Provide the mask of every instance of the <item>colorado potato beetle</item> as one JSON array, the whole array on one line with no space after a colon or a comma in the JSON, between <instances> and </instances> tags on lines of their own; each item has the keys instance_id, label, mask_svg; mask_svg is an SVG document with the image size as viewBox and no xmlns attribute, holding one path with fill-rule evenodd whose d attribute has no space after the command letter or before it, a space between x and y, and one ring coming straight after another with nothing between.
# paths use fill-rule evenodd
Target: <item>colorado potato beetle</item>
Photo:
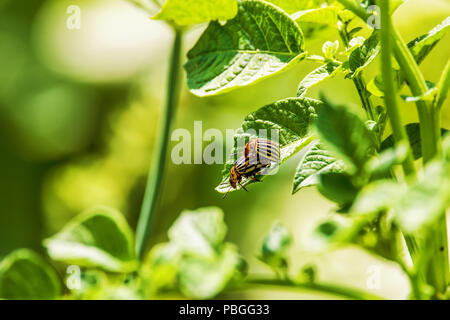
<instances>
[{"instance_id":1,"label":"colorado potato beetle","mask_svg":"<svg viewBox=\"0 0 450 320\"><path fill-rule=\"evenodd\" d=\"M248 191L241 183L243 177L251 179L257 181L261 181L255 177L260 173L262 169L266 168L270 164L266 164L258 163L250 164L248 159L246 159L244 155L235 162L233 166L230 170L229 178L230 188L236 189L238 184L246 191ZM227 192L224 197L229 193Z\"/></svg>"},{"instance_id":2,"label":"colorado potato beetle","mask_svg":"<svg viewBox=\"0 0 450 320\"><path fill-rule=\"evenodd\" d=\"M263 164L278 163L280 160L280 150L278 144L270 140L262 138L256 138L251 140L245 145L244 150L244 155L246 159L251 164Z\"/></svg>"}]
</instances>

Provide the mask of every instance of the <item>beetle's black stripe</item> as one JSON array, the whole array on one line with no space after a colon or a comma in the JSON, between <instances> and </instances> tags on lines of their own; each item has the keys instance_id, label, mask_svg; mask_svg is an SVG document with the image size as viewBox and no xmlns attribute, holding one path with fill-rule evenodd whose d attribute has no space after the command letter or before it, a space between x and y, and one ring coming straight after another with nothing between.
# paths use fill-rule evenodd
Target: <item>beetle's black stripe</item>
<instances>
[{"instance_id":1,"label":"beetle's black stripe","mask_svg":"<svg viewBox=\"0 0 450 320\"><path fill-rule=\"evenodd\" d=\"M239 174L243 174L245 171L248 165L248 160L245 159L245 157L240 157L235 163L235 165L236 169Z\"/></svg>"},{"instance_id":2,"label":"beetle's black stripe","mask_svg":"<svg viewBox=\"0 0 450 320\"><path fill-rule=\"evenodd\" d=\"M267 164L263 164L259 163L260 164L253 164L248 166L243 174L243 176L248 177L256 175L260 173L263 168L267 167Z\"/></svg>"},{"instance_id":3,"label":"beetle's black stripe","mask_svg":"<svg viewBox=\"0 0 450 320\"><path fill-rule=\"evenodd\" d=\"M268 160L274 162L279 162L280 157L280 153L279 148L276 144L268 141L264 141L258 142L257 148L256 150L259 158L263 161Z\"/></svg>"}]
</instances>

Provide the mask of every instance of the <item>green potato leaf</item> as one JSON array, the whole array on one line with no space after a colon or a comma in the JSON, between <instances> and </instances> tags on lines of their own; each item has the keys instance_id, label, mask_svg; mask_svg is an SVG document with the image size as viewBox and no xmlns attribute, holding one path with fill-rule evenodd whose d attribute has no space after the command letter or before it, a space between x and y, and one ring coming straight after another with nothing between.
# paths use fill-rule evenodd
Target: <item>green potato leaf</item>
<instances>
[{"instance_id":1,"label":"green potato leaf","mask_svg":"<svg viewBox=\"0 0 450 320\"><path fill-rule=\"evenodd\" d=\"M422 156L421 142L420 133L420 123L408 123L405 127L410 145L413 156L415 160L420 159ZM380 150L386 150L394 146L394 139L392 135L390 135L381 143ZM448 130L441 127L441 135L444 135Z\"/></svg>"},{"instance_id":2,"label":"green potato leaf","mask_svg":"<svg viewBox=\"0 0 450 320\"><path fill-rule=\"evenodd\" d=\"M447 17L438 25L427 33L420 36L409 42L407 46L417 63L420 64L428 55L437 44L446 34L450 26L450 17ZM370 92L376 96L383 97L383 83L380 75L376 75L368 84L367 88ZM402 72L397 65L395 73L395 78L400 88L404 84L405 80L404 76ZM450 82L450 80L446 81Z\"/></svg>"},{"instance_id":3,"label":"green potato leaf","mask_svg":"<svg viewBox=\"0 0 450 320\"><path fill-rule=\"evenodd\" d=\"M404 142L397 145L395 147L384 150L377 155L370 159L365 165L367 171L374 175L380 174L384 174L388 173L391 168L395 165L401 164L405 160L407 156L409 151L409 147L408 143Z\"/></svg>"},{"instance_id":4,"label":"green potato leaf","mask_svg":"<svg viewBox=\"0 0 450 320\"><path fill-rule=\"evenodd\" d=\"M62 287L61 282L56 272L42 257L30 250L26 249L20 249L11 253L2 260L0 264L0 299L36 299L43 300L56 299L60 297L62 293Z\"/></svg>"},{"instance_id":5,"label":"green potato leaf","mask_svg":"<svg viewBox=\"0 0 450 320\"><path fill-rule=\"evenodd\" d=\"M270 138L271 129L278 131L278 137L282 163L309 144L313 139L311 136L309 128L316 117L317 111L322 105L322 101L304 97L287 98L265 106L250 114L246 117L241 127L237 131L234 137L234 143L233 154L225 164L222 176L222 181L216 188L217 192L224 193L235 190L230 190L229 179L229 173L231 168L234 164L237 155L243 151L239 147L239 142L258 137L262 132L266 132L268 136L265 138ZM242 183L244 186L254 182L248 179L244 179ZM266 177L262 175L261 179Z\"/></svg>"},{"instance_id":6,"label":"green potato leaf","mask_svg":"<svg viewBox=\"0 0 450 320\"><path fill-rule=\"evenodd\" d=\"M380 75L377 75L370 80L366 87L367 90L373 95L377 97L383 97L384 95L384 84L382 80Z\"/></svg>"},{"instance_id":7,"label":"green potato leaf","mask_svg":"<svg viewBox=\"0 0 450 320\"><path fill-rule=\"evenodd\" d=\"M52 259L70 264L89 267L100 267L107 271L116 272L130 272L136 269L137 263L134 253L133 234L124 217L118 211L105 207L95 207L87 211L76 217L64 227L62 231L44 241L44 245L47 249L49 255Z\"/></svg>"},{"instance_id":8,"label":"green potato leaf","mask_svg":"<svg viewBox=\"0 0 450 320\"><path fill-rule=\"evenodd\" d=\"M394 205L395 218L401 229L409 234L431 226L443 215L450 204L450 164L437 160L428 163L424 169L423 175L413 184L408 189L401 199Z\"/></svg>"},{"instance_id":9,"label":"green potato leaf","mask_svg":"<svg viewBox=\"0 0 450 320\"><path fill-rule=\"evenodd\" d=\"M286 269L288 264L287 259L287 252L292 242L292 235L285 227L278 223L276 223L271 229L264 239L261 248L261 252L258 258L263 262L268 265L275 269Z\"/></svg>"},{"instance_id":10,"label":"green potato leaf","mask_svg":"<svg viewBox=\"0 0 450 320\"><path fill-rule=\"evenodd\" d=\"M178 279L180 290L188 297L199 299L205 299L212 298L222 291L236 273L240 263L240 258L236 246L230 243L226 243L220 253L212 259L206 259L203 257L190 255L183 258L180 263Z\"/></svg>"},{"instance_id":11,"label":"green potato leaf","mask_svg":"<svg viewBox=\"0 0 450 320\"><path fill-rule=\"evenodd\" d=\"M152 19L171 21L181 26L191 25L212 20L225 20L233 18L237 12L237 0L166 0L160 11Z\"/></svg>"},{"instance_id":12,"label":"green potato leaf","mask_svg":"<svg viewBox=\"0 0 450 320\"><path fill-rule=\"evenodd\" d=\"M426 80L426 84L428 88L428 90L421 95L417 96L400 95L401 98L406 102L428 101L432 101L435 99L438 89L434 83Z\"/></svg>"},{"instance_id":13,"label":"green potato leaf","mask_svg":"<svg viewBox=\"0 0 450 320\"><path fill-rule=\"evenodd\" d=\"M177 276L178 274L179 264L182 258L182 253L178 247L174 244L169 242L160 243L152 247L145 261L141 270L142 277L145 282L145 289L152 294L162 289L172 289L176 287Z\"/></svg>"},{"instance_id":14,"label":"green potato leaf","mask_svg":"<svg viewBox=\"0 0 450 320\"><path fill-rule=\"evenodd\" d=\"M322 2L323 1L317 0L270 0L266 1L269 2L275 5L284 10L287 14L292 14L298 11L309 9L319 6Z\"/></svg>"},{"instance_id":15,"label":"green potato leaf","mask_svg":"<svg viewBox=\"0 0 450 320\"><path fill-rule=\"evenodd\" d=\"M326 172L328 173L323 173L318 176L318 191L324 196L330 200L338 204L342 207L347 206L352 203L358 192L358 188L354 186L349 176L343 172Z\"/></svg>"},{"instance_id":16,"label":"green potato leaf","mask_svg":"<svg viewBox=\"0 0 450 320\"><path fill-rule=\"evenodd\" d=\"M300 25L303 23L313 23L330 26L330 27L337 28L338 18L337 14L339 10L337 7L330 6L324 7L319 8L300 11L292 15L292 18Z\"/></svg>"},{"instance_id":17,"label":"green potato leaf","mask_svg":"<svg viewBox=\"0 0 450 320\"><path fill-rule=\"evenodd\" d=\"M369 222L365 217L355 217L349 218L347 217L334 215L333 217L319 223L312 231L305 240L308 251L315 252L323 252L354 241L360 230Z\"/></svg>"},{"instance_id":18,"label":"green potato leaf","mask_svg":"<svg viewBox=\"0 0 450 320\"><path fill-rule=\"evenodd\" d=\"M309 149L299 164L295 174L292 193L294 194L301 189L308 186L315 185L318 183L318 175L329 172L344 172L344 165L342 161L338 160L332 155L330 151L326 150L321 143L316 143L313 147Z\"/></svg>"},{"instance_id":19,"label":"green potato leaf","mask_svg":"<svg viewBox=\"0 0 450 320\"><path fill-rule=\"evenodd\" d=\"M301 96L305 95L308 89L326 80L334 77L341 69L341 63L333 61L330 61L325 64L321 66L314 70L310 73L301 81L297 92L297 96Z\"/></svg>"},{"instance_id":20,"label":"green potato leaf","mask_svg":"<svg viewBox=\"0 0 450 320\"><path fill-rule=\"evenodd\" d=\"M364 41L362 45L352 51L349 57L348 64L350 72L349 76L353 77L366 67L375 59L378 54L380 50L380 44L379 40L378 31L376 30L372 32L369 38Z\"/></svg>"},{"instance_id":21,"label":"green potato leaf","mask_svg":"<svg viewBox=\"0 0 450 320\"><path fill-rule=\"evenodd\" d=\"M183 211L168 231L168 235L171 243L175 245L181 252L207 257L213 257L220 246L223 242L227 231L223 218L223 211L217 207L206 207L191 211L187 210Z\"/></svg>"},{"instance_id":22,"label":"green potato leaf","mask_svg":"<svg viewBox=\"0 0 450 320\"><path fill-rule=\"evenodd\" d=\"M351 112L344 106L334 105L325 99L322 99L324 103L319 113L317 121L315 121L315 127L325 147L334 153L338 159L343 159L347 171L351 174L362 168L369 156L371 151L374 147L374 143L372 134L363 121L355 114Z\"/></svg>"},{"instance_id":23,"label":"green potato leaf","mask_svg":"<svg viewBox=\"0 0 450 320\"><path fill-rule=\"evenodd\" d=\"M266 2L253 0L239 1L239 8L238 13L234 19L228 21L223 25L216 21L211 22L196 44L188 53L188 61L185 66L187 73L188 86L192 93L199 96L207 96L225 92L248 85L257 81L285 70L306 56L303 47L303 35L297 24L285 13L278 8Z\"/></svg>"},{"instance_id":24,"label":"green potato leaf","mask_svg":"<svg viewBox=\"0 0 450 320\"><path fill-rule=\"evenodd\" d=\"M220 293L230 281L243 272L242 267L245 263L239 254L236 246L224 241L227 229L223 219L223 211L216 207L206 207L193 210L184 210L168 230L169 242L158 244L152 248L141 270L142 275L146 284L146 290L153 294L162 289L173 289L178 287L183 294L190 298L203 299L211 298Z\"/></svg>"},{"instance_id":25,"label":"green potato leaf","mask_svg":"<svg viewBox=\"0 0 450 320\"><path fill-rule=\"evenodd\" d=\"M349 212L354 215L371 215L392 208L397 201L404 195L408 187L404 184L397 183L391 180L378 180L369 184L363 188L356 198Z\"/></svg>"},{"instance_id":26,"label":"green potato leaf","mask_svg":"<svg viewBox=\"0 0 450 320\"><path fill-rule=\"evenodd\" d=\"M420 36L416 38L407 44L409 49L413 55L417 63L420 64L431 51L437 43L441 40L448 30L450 26L450 17L448 17L434 28L427 33Z\"/></svg>"}]
</instances>

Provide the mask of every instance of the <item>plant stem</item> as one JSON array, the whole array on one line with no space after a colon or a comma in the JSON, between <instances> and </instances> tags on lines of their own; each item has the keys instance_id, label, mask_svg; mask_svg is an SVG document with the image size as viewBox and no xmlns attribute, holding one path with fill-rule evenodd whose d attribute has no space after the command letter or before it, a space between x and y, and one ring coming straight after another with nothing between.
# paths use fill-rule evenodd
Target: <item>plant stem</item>
<instances>
[{"instance_id":1,"label":"plant stem","mask_svg":"<svg viewBox=\"0 0 450 320\"><path fill-rule=\"evenodd\" d=\"M381 16L381 28L380 32L381 42L381 70L384 86L384 97L386 109L392 129L394 140L398 143L401 141L408 141L406 131L401 121L397 100L396 84L392 73L391 48L391 21L389 13L389 0L380 0ZM409 176L412 178L416 178L416 171L411 151L410 149L407 156L402 165L405 176ZM405 241L409 252L414 263L415 258L417 255L417 247L415 238L411 235L405 235ZM414 290L415 295L418 293Z\"/></svg>"},{"instance_id":2,"label":"plant stem","mask_svg":"<svg viewBox=\"0 0 450 320\"><path fill-rule=\"evenodd\" d=\"M350 299L365 300L381 300L385 299L367 292L352 288L350 288L332 284L308 283L297 283L287 280L273 279L262 277L250 277L244 281L242 285L230 289L232 290L237 289L241 290L246 289L250 290L261 286L264 287L278 288L284 290L300 291L309 290L316 291L322 293L336 295Z\"/></svg>"},{"instance_id":3,"label":"plant stem","mask_svg":"<svg viewBox=\"0 0 450 320\"><path fill-rule=\"evenodd\" d=\"M148 174L145 192L138 222L136 233L136 254L141 260L145 252L147 242L151 234L158 202L162 189L162 183L164 174L171 123L174 117L175 111L179 96L180 89L179 80L181 72L180 67L182 36L182 32L174 27L175 32L175 36L171 54L171 58L169 68L166 99L162 115L160 130L157 142L154 151L152 155L153 161Z\"/></svg>"},{"instance_id":4,"label":"plant stem","mask_svg":"<svg viewBox=\"0 0 450 320\"><path fill-rule=\"evenodd\" d=\"M427 277L429 283L433 285L437 294L441 294L445 293L450 278L449 273L448 239L447 230L446 213L444 213L439 221L437 221L437 228L436 233L432 236L431 247L426 250L433 250L437 253L431 258ZM440 119L439 110L435 110L430 102L423 101L417 101L416 104L419 117L422 154L424 164L441 154ZM413 95L420 96L424 94L428 89L422 74L414 58L402 40L398 32L393 27L392 34L396 45L394 49L395 56L404 74Z\"/></svg>"},{"instance_id":5,"label":"plant stem","mask_svg":"<svg viewBox=\"0 0 450 320\"><path fill-rule=\"evenodd\" d=\"M398 143L402 141L408 141L405 128L402 123L397 102L396 84L392 73L391 48L392 50L391 33L391 21L389 13L389 0L383 0L379 1L381 12L381 28L380 32L381 42L381 70L384 86L384 98L387 112L392 128L394 140ZM405 175L414 177L416 176L416 172L411 151L409 151L405 160L402 164Z\"/></svg>"},{"instance_id":6,"label":"plant stem","mask_svg":"<svg viewBox=\"0 0 450 320\"><path fill-rule=\"evenodd\" d=\"M429 276L429 280L433 285L439 294L445 292L446 287L450 278L449 274L448 243L447 227L445 213L442 218L436 223L439 229L432 241L432 248L427 248L427 250L436 250L437 254L430 261L430 270L429 274L433 274L433 278ZM420 124L422 152L424 164L440 153L440 129L436 127L439 121L439 116L432 106L423 101L416 101ZM401 68L409 87L414 96L421 96L426 92L427 88L426 84L418 66L414 58L400 36L396 29L391 26L391 35L394 39L393 44L394 55ZM367 22L370 15L360 4L352 0L337 0L342 4L363 20Z\"/></svg>"},{"instance_id":7,"label":"plant stem","mask_svg":"<svg viewBox=\"0 0 450 320\"><path fill-rule=\"evenodd\" d=\"M397 61L398 62L412 92L413 96L421 96L427 91L427 87L425 81L415 60L411 53L401 38L397 30L390 24L391 35L394 40L392 44L394 54ZM423 161L426 162L435 156L439 149L440 133L436 136L437 130L433 129L434 122L430 106L424 101L417 101L416 104L419 116L421 135ZM360 4L353 0L337 0L345 7L364 21L367 22L371 14L368 13Z\"/></svg>"},{"instance_id":8,"label":"plant stem","mask_svg":"<svg viewBox=\"0 0 450 320\"><path fill-rule=\"evenodd\" d=\"M394 54L404 74L410 88L411 92L414 96L422 96L428 89L422 74L413 56L401 38L397 30L392 26L391 34L394 40ZM440 132L436 137L435 122L433 117L432 106L425 101L418 100L416 104L419 117L420 126L423 163L427 162L437 155L440 136Z\"/></svg>"},{"instance_id":9,"label":"plant stem","mask_svg":"<svg viewBox=\"0 0 450 320\"><path fill-rule=\"evenodd\" d=\"M382 46L382 67L386 104L396 104L395 91L393 78L390 69L392 71L389 48L389 44L392 34L395 43L394 50L395 56L404 73L413 94L419 96L426 92L427 88L422 75L415 60L395 29L391 25L388 0L380 0L382 29L381 27ZM437 250L435 255L430 262L430 271L428 274L428 280L435 288L438 293L444 293L447 287L449 266L448 257L448 248L446 218L444 214L442 219L438 223L438 230L433 238L432 244L432 248L425 248L428 250ZM432 110L432 106L424 101L418 101L416 104L418 109L421 132L421 140L423 160L425 163L436 157L440 148L440 135L439 128L436 129L436 123L439 122L439 116ZM401 132L395 132L393 127L395 139L401 139ZM396 117L395 113L389 115L391 120Z\"/></svg>"},{"instance_id":10,"label":"plant stem","mask_svg":"<svg viewBox=\"0 0 450 320\"><path fill-rule=\"evenodd\" d=\"M367 113L370 120L376 120L375 115L373 110L374 110L372 102L370 99L369 94L366 89L366 85L361 73L360 71L360 73L356 75L353 79L354 84L357 89L358 93L363 104L363 106Z\"/></svg>"},{"instance_id":11,"label":"plant stem","mask_svg":"<svg viewBox=\"0 0 450 320\"><path fill-rule=\"evenodd\" d=\"M367 115L370 120L376 120L375 117L373 105L370 99L370 93L366 89L366 85L362 76L361 72L354 76L353 81L357 90L362 103L364 109ZM344 22L339 28L339 34L342 41L345 47L349 49L349 41L347 31L347 26Z\"/></svg>"}]
</instances>

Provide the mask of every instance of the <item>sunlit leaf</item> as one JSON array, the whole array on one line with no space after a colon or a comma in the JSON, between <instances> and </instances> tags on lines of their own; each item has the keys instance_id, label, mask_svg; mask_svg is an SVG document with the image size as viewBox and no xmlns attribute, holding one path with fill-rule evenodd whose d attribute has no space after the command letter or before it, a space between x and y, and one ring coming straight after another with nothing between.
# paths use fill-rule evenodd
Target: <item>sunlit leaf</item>
<instances>
[{"instance_id":1,"label":"sunlit leaf","mask_svg":"<svg viewBox=\"0 0 450 320\"><path fill-rule=\"evenodd\" d=\"M207 259L197 256L187 256L181 260L179 268L179 273L178 277L180 290L188 297L200 299L207 299L213 297L223 290L223 289L233 277L240 263L239 256L236 246L227 243L219 254L212 259Z\"/></svg>"},{"instance_id":2,"label":"sunlit leaf","mask_svg":"<svg viewBox=\"0 0 450 320\"><path fill-rule=\"evenodd\" d=\"M333 152L340 159L344 160L347 169L349 173L355 172L358 168L362 168L366 160L370 156L370 152L373 147L372 134L362 120L355 114L349 111L346 107L332 104L328 101L324 99L324 103L320 110L318 118L315 122L316 131L317 131L326 148Z\"/></svg>"},{"instance_id":3,"label":"sunlit leaf","mask_svg":"<svg viewBox=\"0 0 450 320\"><path fill-rule=\"evenodd\" d=\"M354 38L355 34L356 34L364 28L362 27L356 27L354 28L349 31L348 31L347 35L350 40L351 38L350 43ZM362 36L361 38L363 38L365 40ZM364 42L363 40L362 42Z\"/></svg>"},{"instance_id":4,"label":"sunlit leaf","mask_svg":"<svg viewBox=\"0 0 450 320\"><path fill-rule=\"evenodd\" d=\"M55 270L42 258L37 254L30 250L26 249L18 249L7 256L0 262L0 299L41 299L46 300L59 298L62 293L62 289L61 282Z\"/></svg>"},{"instance_id":5,"label":"sunlit leaf","mask_svg":"<svg viewBox=\"0 0 450 320\"><path fill-rule=\"evenodd\" d=\"M177 246L178 249L184 253L189 253L201 256L212 257L216 254L217 249L223 242L227 229L223 219L223 211L217 207L205 207L192 211L184 210L168 231L168 235L171 243Z\"/></svg>"},{"instance_id":6,"label":"sunlit leaf","mask_svg":"<svg viewBox=\"0 0 450 320\"><path fill-rule=\"evenodd\" d=\"M99 267L105 270L115 272L128 272L132 271L137 267L137 263L135 259L133 241L133 233L121 213L106 207L96 207L85 212L75 218L64 227L62 231L44 241L46 247L51 258L58 261L62 261L66 263L89 267Z\"/></svg>"},{"instance_id":7,"label":"sunlit leaf","mask_svg":"<svg viewBox=\"0 0 450 320\"><path fill-rule=\"evenodd\" d=\"M270 266L276 269L280 268L284 269L287 268L287 251L290 246L292 242L292 236L288 230L281 224L277 223L271 229L264 239L259 257L260 260Z\"/></svg>"},{"instance_id":8,"label":"sunlit leaf","mask_svg":"<svg viewBox=\"0 0 450 320\"><path fill-rule=\"evenodd\" d=\"M334 215L333 217L324 221L319 223L309 236L306 239L307 250L314 252L321 252L332 249L340 245L351 242L362 228L369 222L365 217L356 217L348 218L341 216Z\"/></svg>"},{"instance_id":9,"label":"sunlit leaf","mask_svg":"<svg viewBox=\"0 0 450 320\"><path fill-rule=\"evenodd\" d=\"M282 9L289 14L292 14L298 11L309 9L319 6L322 2L321 0L268 0L267 2L273 3L275 5Z\"/></svg>"},{"instance_id":10,"label":"sunlit leaf","mask_svg":"<svg viewBox=\"0 0 450 320\"><path fill-rule=\"evenodd\" d=\"M190 25L213 20L225 20L233 18L237 12L237 0L166 0L160 11L152 18L154 19L172 21L181 26Z\"/></svg>"},{"instance_id":11,"label":"sunlit leaf","mask_svg":"<svg viewBox=\"0 0 450 320\"><path fill-rule=\"evenodd\" d=\"M424 170L423 174L407 191L394 207L396 219L402 230L406 232L414 232L433 225L444 213L450 204L450 166L437 160L428 163Z\"/></svg>"},{"instance_id":12,"label":"sunlit leaf","mask_svg":"<svg viewBox=\"0 0 450 320\"><path fill-rule=\"evenodd\" d=\"M381 152L376 156L372 158L367 162L365 166L367 171L374 175L379 174L385 174L395 165L401 164L406 158L408 154L409 149L409 145L405 142L396 145L395 147L386 149Z\"/></svg>"},{"instance_id":13,"label":"sunlit leaf","mask_svg":"<svg viewBox=\"0 0 450 320\"><path fill-rule=\"evenodd\" d=\"M411 41L407 45L414 57L419 65L429 53L440 40L441 40L448 30L450 26L450 15L438 25L427 33L420 36Z\"/></svg>"},{"instance_id":14,"label":"sunlit leaf","mask_svg":"<svg viewBox=\"0 0 450 320\"><path fill-rule=\"evenodd\" d=\"M427 101L433 101L435 97L438 90L438 89L435 84L429 81L426 81L427 86L428 90L422 94L418 96L414 96L400 95L403 100L407 102Z\"/></svg>"},{"instance_id":15,"label":"sunlit leaf","mask_svg":"<svg viewBox=\"0 0 450 320\"><path fill-rule=\"evenodd\" d=\"M243 276L245 262L239 254L236 246L230 243L225 243L226 226L223 220L223 213L221 209L216 207L205 207L190 211L184 210L170 228L168 232L169 242L159 244L152 248L142 268L141 273L144 278L146 288L152 295L163 289L174 289L178 287L183 294L191 298L204 299L211 298L220 293L231 280Z\"/></svg>"},{"instance_id":16,"label":"sunlit leaf","mask_svg":"<svg viewBox=\"0 0 450 320\"><path fill-rule=\"evenodd\" d=\"M389 209L403 196L407 189L407 186L390 180L378 180L364 187L355 200L350 210L351 214L360 215L367 215L380 212Z\"/></svg>"},{"instance_id":17,"label":"sunlit leaf","mask_svg":"<svg viewBox=\"0 0 450 320\"><path fill-rule=\"evenodd\" d=\"M420 64L444 36L448 30L450 23L450 17L447 17L444 21L427 33L420 36L408 43L408 47L417 63ZM373 95L381 97L383 96L383 83L380 75L378 75L373 79L371 80L367 86L367 88ZM397 83L400 88L405 82L405 78L403 73L400 69L397 64L396 70L394 74Z\"/></svg>"},{"instance_id":18,"label":"sunlit leaf","mask_svg":"<svg viewBox=\"0 0 450 320\"><path fill-rule=\"evenodd\" d=\"M305 53L303 49L303 35L297 24L285 13L274 6L262 1L240 1L238 13L234 19L228 21L223 25L216 21L211 22L196 44L188 53L188 61L185 66L187 72L188 86L193 93L199 96L213 95L248 85L262 79L275 74L286 69L305 57Z\"/></svg>"},{"instance_id":19,"label":"sunlit leaf","mask_svg":"<svg viewBox=\"0 0 450 320\"><path fill-rule=\"evenodd\" d=\"M323 44L322 49L322 51L326 59L330 60L334 59L336 53L337 53L339 46L339 41L337 40L333 41L327 41Z\"/></svg>"},{"instance_id":20,"label":"sunlit leaf","mask_svg":"<svg viewBox=\"0 0 450 320\"><path fill-rule=\"evenodd\" d=\"M420 123L410 123L405 126L406 131L414 159L416 160L422 157L421 141L420 134ZM394 137L390 134L381 144L381 150L385 150L394 146ZM441 127L441 135L445 134L448 130Z\"/></svg>"},{"instance_id":21,"label":"sunlit leaf","mask_svg":"<svg viewBox=\"0 0 450 320\"><path fill-rule=\"evenodd\" d=\"M303 23L314 23L327 25L331 27L337 28L337 24L338 20L337 13L340 10L336 7L328 6L329 7L324 7L296 12L292 17L300 26L302 22Z\"/></svg>"},{"instance_id":22,"label":"sunlit leaf","mask_svg":"<svg viewBox=\"0 0 450 320\"><path fill-rule=\"evenodd\" d=\"M373 95L377 97L383 97L384 95L384 85L382 80L380 76L378 75L371 79L365 88Z\"/></svg>"},{"instance_id":23,"label":"sunlit leaf","mask_svg":"<svg viewBox=\"0 0 450 320\"><path fill-rule=\"evenodd\" d=\"M175 287L178 273L179 264L182 258L182 252L175 244L168 242L155 245L150 251L141 271L143 279L146 283L146 288L150 293L154 293L162 289L170 289Z\"/></svg>"},{"instance_id":24,"label":"sunlit leaf","mask_svg":"<svg viewBox=\"0 0 450 320\"><path fill-rule=\"evenodd\" d=\"M335 76L340 69L342 63L330 61L325 64L314 70L310 73L301 81L297 92L297 96L305 95L308 89L322 82Z\"/></svg>"},{"instance_id":25,"label":"sunlit leaf","mask_svg":"<svg viewBox=\"0 0 450 320\"><path fill-rule=\"evenodd\" d=\"M338 160L327 150L319 143L316 143L305 155L297 168L294 180L292 193L294 193L305 187L318 184L318 175L322 173L333 172L343 172L344 169L344 165L342 161Z\"/></svg>"},{"instance_id":26,"label":"sunlit leaf","mask_svg":"<svg viewBox=\"0 0 450 320\"><path fill-rule=\"evenodd\" d=\"M370 36L370 37L366 39L362 45L351 52L348 65L351 72L350 77L355 76L360 71L369 65L375 58L378 54L380 49L380 45L378 33L376 29Z\"/></svg>"},{"instance_id":27,"label":"sunlit leaf","mask_svg":"<svg viewBox=\"0 0 450 320\"><path fill-rule=\"evenodd\" d=\"M240 148L238 151L239 142L257 137L263 133L268 134L265 138L269 137L271 130L277 130L281 156L281 163L285 161L312 141L309 129L310 125L316 118L317 111L323 103L321 101L304 97L298 98L289 98L267 105L248 115L245 119L241 127L234 136L234 143L233 154L226 163L222 175L222 181L216 189L219 192L224 193L230 190L229 179L229 172L236 159L236 155L243 152ZM247 179L243 181L244 185L254 182Z\"/></svg>"}]
</instances>

